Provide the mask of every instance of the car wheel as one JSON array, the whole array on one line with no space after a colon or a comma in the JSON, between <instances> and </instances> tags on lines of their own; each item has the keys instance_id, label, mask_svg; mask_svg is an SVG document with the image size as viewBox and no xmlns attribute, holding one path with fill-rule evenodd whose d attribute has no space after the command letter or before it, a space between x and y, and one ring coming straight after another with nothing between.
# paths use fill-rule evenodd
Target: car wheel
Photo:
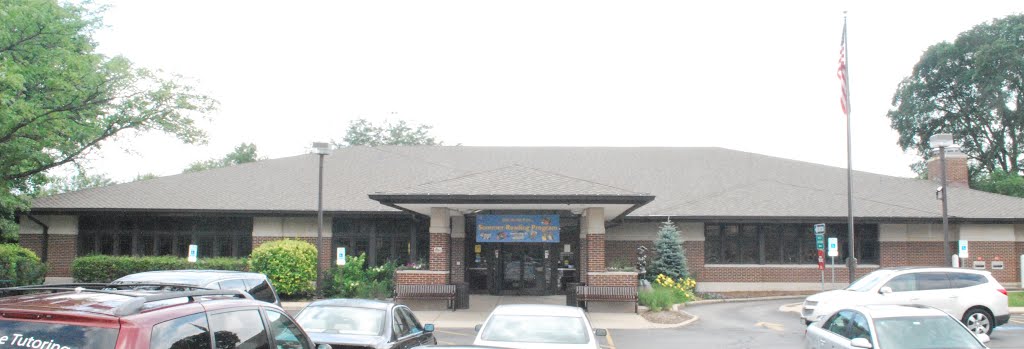
<instances>
[{"instance_id":1,"label":"car wheel","mask_svg":"<svg viewBox=\"0 0 1024 349\"><path fill-rule=\"evenodd\" d=\"M991 334L994 326L994 319L987 311L978 308L974 308L968 310L965 314L962 321L971 331L977 334Z\"/></svg>"}]
</instances>

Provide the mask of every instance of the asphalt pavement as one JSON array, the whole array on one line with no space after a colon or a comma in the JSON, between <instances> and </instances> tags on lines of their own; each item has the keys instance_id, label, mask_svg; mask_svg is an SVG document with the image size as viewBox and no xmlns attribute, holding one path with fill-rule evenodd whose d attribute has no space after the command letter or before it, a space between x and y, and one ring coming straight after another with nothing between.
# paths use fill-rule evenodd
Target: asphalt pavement
<instances>
[{"instance_id":1,"label":"asphalt pavement","mask_svg":"<svg viewBox=\"0 0 1024 349\"><path fill-rule=\"evenodd\" d=\"M799 299L756 301L693 305L683 308L685 312L698 316L698 320L685 327L668 329L610 329L608 336L600 339L603 349L638 349L681 348L745 349L749 348L768 349L783 349L802 348L804 330L797 313ZM995 330L988 345L994 349L1024 349L1024 315L1014 315L1009 323ZM436 335L440 344L471 344L475 334L472 328L438 328Z\"/></svg>"}]
</instances>

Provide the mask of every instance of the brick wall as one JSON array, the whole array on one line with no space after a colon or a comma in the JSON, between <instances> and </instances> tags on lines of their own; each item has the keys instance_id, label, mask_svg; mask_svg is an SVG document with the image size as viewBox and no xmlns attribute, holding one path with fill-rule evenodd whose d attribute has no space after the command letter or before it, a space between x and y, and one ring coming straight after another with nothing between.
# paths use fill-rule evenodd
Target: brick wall
<instances>
[{"instance_id":1,"label":"brick wall","mask_svg":"<svg viewBox=\"0 0 1024 349\"><path fill-rule=\"evenodd\" d=\"M77 254L77 235L65 235L49 234L49 243L48 256L46 262L49 268L46 276L51 277L71 277L70 267ZM38 256L42 258L43 235L39 234L24 234L19 236L19 245L33 251Z\"/></svg>"},{"instance_id":2,"label":"brick wall","mask_svg":"<svg viewBox=\"0 0 1024 349\"><path fill-rule=\"evenodd\" d=\"M1019 282L1019 256L1015 242L1003 241L969 241L969 258L965 267L972 268L973 261L981 260L986 262L986 267L1000 283ZM991 269L991 263L995 260L1000 260L1004 262L1004 270L995 270Z\"/></svg>"},{"instance_id":3,"label":"brick wall","mask_svg":"<svg viewBox=\"0 0 1024 349\"><path fill-rule=\"evenodd\" d=\"M753 265L749 266L743 265L724 265L720 266L706 266L701 270L697 282L736 282L759 283L793 283L797 282L808 283L816 283L821 282L821 274L816 265L798 266L781 265L777 266L765 265ZM849 273L845 265L841 265L837 263L835 269L835 283L849 283L848 278ZM857 278L879 269L877 267L857 266ZM831 282L831 270L830 265L826 263L825 276L825 282Z\"/></svg>"},{"instance_id":4,"label":"brick wall","mask_svg":"<svg viewBox=\"0 0 1024 349\"><path fill-rule=\"evenodd\" d=\"M331 238L328 236L323 236L323 243L319 249L321 252L319 258L319 268L324 272L323 275L327 275L327 271L329 271L333 261L334 253L331 249ZM270 241L291 239L292 240L299 240L307 242L316 246L317 237L302 237L296 238L292 237L288 238L282 237L254 236L252 238L252 247L254 250L262 244Z\"/></svg>"},{"instance_id":5,"label":"brick wall","mask_svg":"<svg viewBox=\"0 0 1024 349\"><path fill-rule=\"evenodd\" d=\"M587 258L586 260L588 272L602 272L606 270L605 261L605 234L587 234Z\"/></svg>"},{"instance_id":6,"label":"brick wall","mask_svg":"<svg viewBox=\"0 0 1024 349\"><path fill-rule=\"evenodd\" d=\"M588 265L587 261L588 255L588 245L587 240L585 235L581 237L579 243L579 249L578 264L580 279L578 280L582 283L586 283L588 280Z\"/></svg>"},{"instance_id":7,"label":"brick wall","mask_svg":"<svg viewBox=\"0 0 1024 349\"><path fill-rule=\"evenodd\" d=\"M648 264L651 263L656 255L656 251L652 250L654 245L652 241L639 240L623 241L605 240L605 258L607 267L622 263L624 261L630 265L635 267L637 254L636 253L637 247L642 246L647 247Z\"/></svg>"},{"instance_id":8,"label":"brick wall","mask_svg":"<svg viewBox=\"0 0 1024 349\"><path fill-rule=\"evenodd\" d=\"M440 285L447 284L448 273L446 272L415 270L400 270L395 272L395 281L396 285L414 285L435 284Z\"/></svg>"},{"instance_id":9,"label":"brick wall","mask_svg":"<svg viewBox=\"0 0 1024 349\"><path fill-rule=\"evenodd\" d=\"M938 241L933 242L927 241L911 241L907 242L899 241L882 241L880 244L880 266L885 267L908 266L933 266L948 265L949 261L943 258L943 243ZM951 242L950 254L956 253L956 246L955 242Z\"/></svg>"},{"instance_id":10,"label":"brick wall","mask_svg":"<svg viewBox=\"0 0 1024 349\"><path fill-rule=\"evenodd\" d=\"M637 286L637 273L633 272L591 272L588 276L588 286Z\"/></svg>"},{"instance_id":11,"label":"brick wall","mask_svg":"<svg viewBox=\"0 0 1024 349\"><path fill-rule=\"evenodd\" d=\"M451 269L452 273L451 282L453 283L465 281L465 256L466 246L465 248L466 238L452 238L451 241Z\"/></svg>"},{"instance_id":12,"label":"brick wall","mask_svg":"<svg viewBox=\"0 0 1024 349\"><path fill-rule=\"evenodd\" d=\"M445 271L449 270L449 261L450 235L446 233L431 233L429 239L429 269L433 271Z\"/></svg>"},{"instance_id":13,"label":"brick wall","mask_svg":"<svg viewBox=\"0 0 1024 349\"><path fill-rule=\"evenodd\" d=\"M699 281L701 281L700 277L704 272L704 241L684 241L683 245L685 249L685 254L690 275Z\"/></svg>"}]
</instances>

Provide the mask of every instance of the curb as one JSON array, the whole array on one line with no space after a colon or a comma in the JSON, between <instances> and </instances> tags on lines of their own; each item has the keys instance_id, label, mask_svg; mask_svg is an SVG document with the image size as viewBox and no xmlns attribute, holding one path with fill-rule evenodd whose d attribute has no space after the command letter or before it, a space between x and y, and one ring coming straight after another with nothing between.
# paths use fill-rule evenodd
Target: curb
<instances>
[{"instance_id":1,"label":"curb","mask_svg":"<svg viewBox=\"0 0 1024 349\"><path fill-rule=\"evenodd\" d=\"M810 295L794 295L792 296L781 296L761 297L745 298L723 299L715 299L694 301L685 303L687 305L697 305L708 304L725 303L744 302L748 302L770 300L798 299L807 298Z\"/></svg>"}]
</instances>

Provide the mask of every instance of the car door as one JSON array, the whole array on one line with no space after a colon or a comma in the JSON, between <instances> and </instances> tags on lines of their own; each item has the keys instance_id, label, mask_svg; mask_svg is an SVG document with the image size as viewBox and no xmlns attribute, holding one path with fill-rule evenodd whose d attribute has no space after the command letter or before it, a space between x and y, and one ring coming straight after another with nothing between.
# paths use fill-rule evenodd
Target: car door
<instances>
[{"instance_id":1,"label":"car door","mask_svg":"<svg viewBox=\"0 0 1024 349\"><path fill-rule=\"evenodd\" d=\"M288 315L269 308L263 308L266 314L267 324L269 330L271 347L273 349L313 349L314 345L308 337L292 319Z\"/></svg>"},{"instance_id":2,"label":"car door","mask_svg":"<svg viewBox=\"0 0 1024 349\"><path fill-rule=\"evenodd\" d=\"M391 347L394 349L408 349L417 346L416 338L412 333L410 325L400 311L400 307L394 307L391 315L392 323L392 339L395 344Z\"/></svg>"},{"instance_id":3,"label":"car door","mask_svg":"<svg viewBox=\"0 0 1024 349\"><path fill-rule=\"evenodd\" d=\"M888 304L905 305L918 304L921 298L921 294L917 289L917 275L914 273L907 273L893 277L880 287L880 295L875 296L877 304ZM887 288L891 289L891 293L884 293L881 290Z\"/></svg>"},{"instance_id":4,"label":"car door","mask_svg":"<svg viewBox=\"0 0 1024 349\"><path fill-rule=\"evenodd\" d=\"M815 326L808 327L807 331L808 339L806 344L809 348L816 349L832 349L849 348L850 339L848 338L849 328L853 322L853 316L854 312L850 310L842 310L835 314L823 323L821 327Z\"/></svg>"},{"instance_id":5,"label":"car door","mask_svg":"<svg viewBox=\"0 0 1024 349\"><path fill-rule=\"evenodd\" d=\"M923 272L916 273L918 296L917 304L921 304L937 308L947 313L955 313L960 294L953 289L947 272Z\"/></svg>"},{"instance_id":6,"label":"car door","mask_svg":"<svg viewBox=\"0 0 1024 349\"><path fill-rule=\"evenodd\" d=\"M409 308L401 307L399 311L410 326L411 335L415 336L414 341L417 343L414 345L432 345L436 344L433 338L433 333L425 331L422 325Z\"/></svg>"}]
</instances>

